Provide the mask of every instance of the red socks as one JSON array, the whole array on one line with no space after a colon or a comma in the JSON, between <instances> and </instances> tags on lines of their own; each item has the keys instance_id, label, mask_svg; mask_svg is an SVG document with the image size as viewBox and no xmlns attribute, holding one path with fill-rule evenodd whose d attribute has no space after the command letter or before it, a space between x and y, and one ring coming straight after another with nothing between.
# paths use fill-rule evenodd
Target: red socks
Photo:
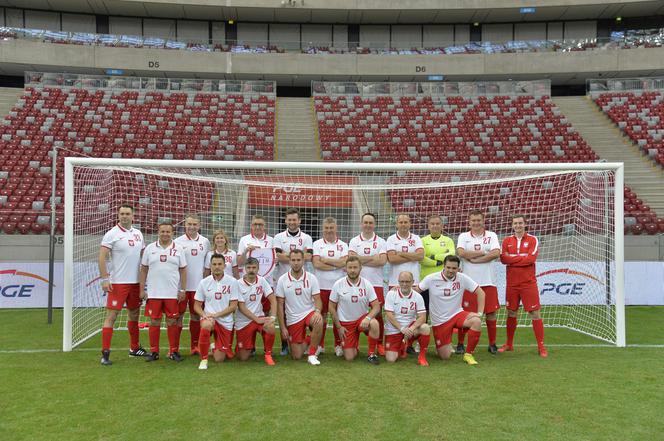
<instances>
[{"instance_id":1,"label":"red socks","mask_svg":"<svg viewBox=\"0 0 664 441\"><path fill-rule=\"evenodd\" d=\"M341 346L341 340L338 333L336 326L333 326L334 342L334 346Z\"/></svg>"},{"instance_id":2,"label":"red socks","mask_svg":"<svg viewBox=\"0 0 664 441\"><path fill-rule=\"evenodd\" d=\"M507 333L506 331L507 337L506 344L510 346L513 346L513 342L515 333L517 326L517 317L507 317L506 325L507 329Z\"/></svg>"},{"instance_id":3,"label":"red socks","mask_svg":"<svg viewBox=\"0 0 664 441\"><path fill-rule=\"evenodd\" d=\"M370 355L375 354L377 345L378 343L378 339L376 339L370 336L368 336L368 355Z\"/></svg>"},{"instance_id":4,"label":"red socks","mask_svg":"<svg viewBox=\"0 0 664 441\"><path fill-rule=\"evenodd\" d=\"M130 349L133 351L138 349L140 345L139 344L139 332L138 321L129 321L127 322L129 337L130 335Z\"/></svg>"},{"instance_id":5,"label":"red socks","mask_svg":"<svg viewBox=\"0 0 664 441\"><path fill-rule=\"evenodd\" d=\"M532 320L532 325L536 340L539 349L542 349L544 346L544 326L541 318Z\"/></svg>"},{"instance_id":6,"label":"red socks","mask_svg":"<svg viewBox=\"0 0 664 441\"><path fill-rule=\"evenodd\" d=\"M264 350L266 355L271 355L272 353L274 343L275 339L275 335L273 334L265 333L263 334L264 344Z\"/></svg>"},{"instance_id":7,"label":"red socks","mask_svg":"<svg viewBox=\"0 0 664 441\"><path fill-rule=\"evenodd\" d=\"M496 320L488 320L487 319L486 324L488 335L489 344L491 345L495 345L496 343L496 333L497 335L496 326Z\"/></svg>"},{"instance_id":8,"label":"red socks","mask_svg":"<svg viewBox=\"0 0 664 441\"><path fill-rule=\"evenodd\" d=\"M110 350L113 331L113 327L103 327L102 330L102 351Z\"/></svg>"},{"instance_id":9,"label":"red socks","mask_svg":"<svg viewBox=\"0 0 664 441\"><path fill-rule=\"evenodd\" d=\"M308 354L309 356L316 355L317 347L314 347L316 346L310 344L308 350Z\"/></svg>"},{"instance_id":10,"label":"red socks","mask_svg":"<svg viewBox=\"0 0 664 441\"><path fill-rule=\"evenodd\" d=\"M481 335L481 331L476 331L472 329L468 329L467 331L468 337L468 344L465 352L471 354L473 353L479 341Z\"/></svg>"},{"instance_id":11,"label":"red socks","mask_svg":"<svg viewBox=\"0 0 664 441\"><path fill-rule=\"evenodd\" d=\"M198 346L198 344L201 326L200 328L200 321L196 320L197 321L191 320L190 319L189 326L190 333L191 347L192 349L196 349Z\"/></svg>"},{"instance_id":12,"label":"red socks","mask_svg":"<svg viewBox=\"0 0 664 441\"><path fill-rule=\"evenodd\" d=\"M154 353L154 352L158 353L159 351L160 330L160 326L154 326L150 325L149 328L150 351Z\"/></svg>"},{"instance_id":13,"label":"red socks","mask_svg":"<svg viewBox=\"0 0 664 441\"><path fill-rule=\"evenodd\" d=\"M380 332L378 342L379 340L379 344L383 344L384 340L384 320L381 312L375 317L379 324L379 330Z\"/></svg>"},{"instance_id":14,"label":"red socks","mask_svg":"<svg viewBox=\"0 0 664 441\"><path fill-rule=\"evenodd\" d=\"M169 354L175 352L179 352L179 341L180 333L182 329L179 325L173 325L171 326L167 326L167 332L169 344Z\"/></svg>"},{"instance_id":15,"label":"red socks","mask_svg":"<svg viewBox=\"0 0 664 441\"><path fill-rule=\"evenodd\" d=\"M199 336L198 345L200 353L200 357L203 361L208 358L210 343L210 335L211 337L210 331L204 328L201 328Z\"/></svg>"},{"instance_id":16,"label":"red socks","mask_svg":"<svg viewBox=\"0 0 664 441\"><path fill-rule=\"evenodd\" d=\"M430 335L419 335L418 340L420 347L419 357L423 359L425 358L430 340Z\"/></svg>"},{"instance_id":17,"label":"red socks","mask_svg":"<svg viewBox=\"0 0 664 441\"><path fill-rule=\"evenodd\" d=\"M464 341L466 332L466 328L461 328L457 330L458 336L458 344L464 344Z\"/></svg>"}]
</instances>

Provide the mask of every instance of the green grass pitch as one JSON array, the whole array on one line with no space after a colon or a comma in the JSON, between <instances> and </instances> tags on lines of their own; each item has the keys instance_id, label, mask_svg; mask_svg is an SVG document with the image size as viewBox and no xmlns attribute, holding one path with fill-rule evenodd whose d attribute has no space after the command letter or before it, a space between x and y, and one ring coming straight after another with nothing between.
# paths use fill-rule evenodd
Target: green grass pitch
<instances>
[{"instance_id":1,"label":"green grass pitch","mask_svg":"<svg viewBox=\"0 0 664 441\"><path fill-rule=\"evenodd\" d=\"M418 367L413 357L393 365L370 366L363 357L349 364L328 353L321 356L322 365L317 368L276 355L277 367L264 366L261 356L247 362L211 363L209 371L197 371L198 358L188 357L179 365L165 358L153 364L126 356L127 333L118 331L113 339L112 367L99 366L99 336L70 353L61 353L61 311L56 311L54 325L47 325L45 310L0 310L0 436L2 440L336 440L644 440L664 440L664 348L648 347L664 343L664 308L632 307L627 309L628 341L629 348L573 346L602 343L566 330L546 330L551 356L545 360L538 357L531 328L518 328L515 353L488 355L484 335L476 354L479 366L466 366L457 356L446 363L435 358L430 347L430 368ZM141 342L147 346L147 332L141 332ZM504 329L498 329L499 343L504 339ZM181 341L189 343L186 330ZM51 351L17 352L42 349ZM163 332L162 347L167 342Z\"/></svg>"}]
</instances>

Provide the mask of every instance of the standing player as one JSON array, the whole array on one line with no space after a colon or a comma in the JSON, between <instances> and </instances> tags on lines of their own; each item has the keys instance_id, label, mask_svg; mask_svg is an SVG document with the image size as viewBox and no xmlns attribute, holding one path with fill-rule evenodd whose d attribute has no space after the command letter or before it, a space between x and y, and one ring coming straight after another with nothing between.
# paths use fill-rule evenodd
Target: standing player
<instances>
[{"instance_id":1,"label":"standing player","mask_svg":"<svg viewBox=\"0 0 664 441\"><path fill-rule=\"evenodd\" d=\"M496 283L496 279L492 262L500 257L500 245L496 233L485 230L485 216L481 210L474 210L469 213L469 221L470 231L461 233L457 242L457 253L462 262L461 271L479 284L486 295L484 307L489 344L488 351L493 355L497 354L496 339L496 313L500 308ZM467 311L478 312L477 297L469 293L464 293L463 304L463 309ZM458 334L458 342L456 354L464 354L464 334L461 330Z\"/></svg>"},{"instance_id":2,"label":"standing player","mask_svg":"<svg viewBox=\"0 0 664 441\"><path fill-rule=\"evenodd\" d=\"M385 304L384 292L383 267L387 263L386 244L384 239L375 234L376 220L375 215L371 213L365 213L361 219L361 233L357 236L351 239L349 243L349 256L357 256L362 264L362 277L367 279L372 285L375 291L381 306ZM384 333L384 322L381 312L375 317L379 324L380 330L378 349L379 355L385 355L385 350L383 345Z\"/></svg>"},{"instance_id":3,"label":"standing player","mask_svg":"<svg viewBox=\"0 0 664 441\"><path fill-rule=\"evenodd\" d=\"M146 298L145 286L147 281L147 300L145 315L150 318L149 334L151 353L145 361L155 361L159 359L159 349L160 329L162 314L166 314L167 330L169 345L169 359L176 361L182 361L177 344L179 332L177 324L179 313L178 301L184 301L187 283L186 259L182 248L178 247L173 240L174 228L171 223L161 223L158 227L158 241L150 244L145 249L142 257L139 282L141 298Z\"/></svg>"},{"instance_id":4,"label":"standing player","mask_svg":"<svg viewBox=\"0 0 664 441\"><path fill-rule=\"evenodd\" d=\"M360 276L362 266L357 256L350 256L345 263L346 276L334 282L329 299L329 308L332 315L333 323L342 341L343 355L347 361L352 361L358 355L359 333L363 332L368 335L368 362L375 365L379 364L376 351L379 335L379 323L375 318L381 311L381 307L371 282Z\"/></svg>"},{"instance_id":5,"label":"standing player","mask_svg":"<svg viewBox=\"0 0 664 441\"><path fill-rule=\"evenodd\" d=\"M200 318L194 310L194 296L197 288L200 282L204 277L204 269L206 257L210 247L210 243L208 239L199 234L200 226L200 220L198 216L194 214L190 214L185 217L185 234L175 239L176 245L183 249L187 264L187 276L186 299L179 303L178 332L177 346L179 347L180 336L182 332L184 315L188 306L190 314L189 331L190 329L190 353L193 355L198 353L198 342L200 331Z\"/></svg>"},{"instance_id":6,"label":"standing player","mask_svg":"<svg viewBox=\"0 0 664 441\"><path fill-rule=\"evenodd\" d=\"M273 242L277 260L277 265L274 276L274 280L278 281L281 276L289 271L289 255L292 250L297 249L304 251L305 261L310 261L313 251L313 242L311 236L302 232L300 226L301 221L299 209L295 208L287 208L285 215L285 221L287 228L285 231L278 233L275 237ZM288 355L288 345L287 341L282 341L281 351L281 355Z\"/></svg>"},{"instance_id":7,"label":"standing player","mask_svg":"<svg viewBox=\"0 0 664 441\"><path fill-rule=\"evenodd\" d=\"M477 303L481 312L484 308L485 294L481 287L469 277L459 272L460 260L458 256L448 255L443 262L443 272L431 274L422 280L416 290L428 289L430 297L430 315L437 352L440 358L446 360L455 352L452 346L452 335L454 328L461 329L468 329L468 346L462 360L470 365L477 365L473 353L481 335L481 317L478 313L465 311L461 307L464 291L468 291L477 295Z\"/></svg>"},{"instance_id":8,"label":"standing player","mask_svg":"<svg viewBox=\"0 0 664 441\"><path fill-rule=\"evenodd\" d=\"M245 263L245 273L243 277L238 283L240 296L235 321L239 360L244 361L249 359L252 351L255 347L256 335L260 332L264 345L264 357L265 363L271 366L275 364L272 355L272 351L275 338L276 302L272 289L267 281L263 277L258 276L259 264L258 260L250 257ZM264 297L268 298L270 305L270 315L266 317L263 310L262 301Z\"/></svg>"},{"instance_id":9,"label":"standing player","mask_svg":"<svg viewBox=\"0 0 664 441\"><path fill-rule=\"evenodd\" d=\"M229 238L223 230L216 230L212 237L212 244L213 250L209 251L206 257L204 276L206 277L211 274L210 267L211 256L216 253L224 256L226 261L225 270L226 274L236 279L239 279L239 269L237 261L237 254L234 250L230 249Z\"/></svg>"},{"instance_id":10,"label":"standing player","mask_svg":"<svg viewBox=\"0 0 664 441\"><path fill-rule=\"evenodd\" d=\"M428 366L426 355L430 339L430 328L426 323L427 313L422 296L412 289L413 285L413 275L409 272L401 272L398 279L399 287L388 292L385 307L387 320L386 327L386 361L395 362L400 356L405 357L405 348L408 342L417 338L420 345L420 351L418 357L418 365Z\"/></svg>"},{"instance_id":11,"label":"standing player","mask_svg":"<svg viewBox=\"0 0 664 441\"><path fill-rule=\"evenodd\" d=\"M536 277L535 264L539 251L538 239L526 232L526 218L523 214L512 215L512 227L514 231L514 235L506 237L502 244L501 262L507 266L506 282L507 334L507 342L497 351L502 352L513 351L513 340L517 325L517 315L520 302L522 302L532 321L532 325L538 347L539 355L544 358L549 355L544 345L544 327L540 312L540 300Z\"/></svg>"},{"instance_id":12,"label":"standing player","mask_svg":"<svg viewBox=\"0 0 664 441\"><path fill-rule=\"evenodd\" d=\"M211 333L214 332L215 338L215 348L213 355L216 362L222 362L226 359L232 343L233 313L237 308L240 295L238 281L225 273L225 259L223 255L213 254L210 262L212 274L201 281L196 289L194 309L201 318L201 328L199 342L201 360L199 366L200 371L208 368L208 361Z\"/></svg>"},{"instance_id":13,"label":"standing player","mask_svg":"<svg viewBox=\"0 0 664 441\"><path fill-rule=\"evenodd\" d=\"M404 271L409 271L413 276L415 285L420 281L420 263L424 257L424 248L420 237L410 232L411 223L409 214L399 214L396 219L397 232L387 239L387 259L391 266L389 281L389 289L393 289L398 287L398 275Z\"/></svg>"},{"instance_id":14,"label":"standing player","mask_svg":"<svg viewBox=\"0 0 664 441\"><path fill-rule=\"evenodd\" d=\"M324 323L322 336L320 344L321 345L320 352L324 352L324 341L328 320L329 298L333 284L345 275L343 270L348 254L348 245L337 238L337 221L332 217L328 217L323 220L323 237L314 242L312 262L314 268L314 272L320 284L320 295L322 303L322 314ZM335 351L336 356L342 356L343 352L337 328L333 327Z\"/></svg>"},{"instance_id":15,"label":"standing player","mask_svg":"<svg viewBox=\"0 0 664 441\"><path fill-rule=\"evenodd\" d=\"M323 319L321 313L322 305L319 286L316 276L304 270L304 254L302 250L292 250L289 255L291 270L282 276L278 281L276 291L278 315L282 339L290 342L292 358L298 360L302 358L306 349L307 341L309 345L307 362L312 365L320 365L316 354L321 338L323 327ZM310 329L311 333L310 337L306 337L306 328Z\"/></svg>"},{"instance_id":16,"label":"standing player","mask_svg":"<svg viewBox=\"0 0 664 441\"><path fill-rule=\"evenodd\" d=\"M101 244L98 261L102 290L107 293L107 311L102 330L102 365L111 365L110 356L110 350L114 324L122 307L126 304L128 312L128 320L127 324L130 338L129 356L144 356L148 353L139 345L139 331L138 322L141 303L139 282L139 269L142 252L145 247L142 233L132 226L134 211L131 205L124 204L119 207L118 214L118 223L104 235ZM110 271L107 264L110 256L111 266Z\"/></svg>"}]
</instances>

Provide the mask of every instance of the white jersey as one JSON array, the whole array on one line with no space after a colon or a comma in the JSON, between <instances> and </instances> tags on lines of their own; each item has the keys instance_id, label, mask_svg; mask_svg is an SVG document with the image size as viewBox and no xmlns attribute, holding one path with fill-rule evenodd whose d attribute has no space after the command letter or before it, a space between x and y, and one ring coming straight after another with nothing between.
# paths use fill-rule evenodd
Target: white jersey
<instances>
[{"instance_id":1,"label":"white jersey","mask_svg":"<svg viewBox=\"0 0 664 441\"><path fill-rule=\"evenodd\" d=\"M340 322L351 322L357 320L368 312L371 302L377 300L377 295L371 282L361 276L357 283L353 284L346 276L336 282L332 289L329 300L337 304L337 315Z\"/></svg>"},{"instance_id":2,"label":"white jersey","mask_svg":"<svg viewBox=\"0 0 664 441\"><path fill-rule=\"evenodd\" d=\"M387 240L386 250L389 254L389 251L414 253L416 251L424 249L420 236L411 233L406 237L402 238L397 233L390 236ZM399 264L391 264L391 268L389 280L389 286L398 286L398 275L404 271L410 271L413 275L415 285L419 282L420 266L420 262L416 261L412 261Z\"/></svg>"},{"instance_id":3,"label":"white jersey","mask_svg":"<svg viewBox=\"0 0 664 441\"><path fill-rule=\"evenodd\" d=\"M481 236L475 236L469 231L460 234L457 243L457 248L461 248L468 251L481 251L487 254L494 250L500 250L500 244L497 236L495 232L485 230ZM479 263L473 263L461 258L461 271L475 281L481 286L496 286L496 280L493 262Z\"/></svg>"},{"instance_id":4,"label":"white jersey","mask_svg":"<svg viewBox=\"0 0 664 441\"><path fill-rule=\"evenodd\" d=\"M377 255L386 254L386 241L374 233L373 238L364 238L361 233L350 240L349 245L349 251L355 252L358 256L367 257L372 257ZM376 267L364 265L362 267L361 276L367 279L372 283L374 287L384 287L383 274L383 267Z\"/></svg>"},{"instance_id":5,"label":"white jersey","mask_svg":"<svg viewBox=\"0 0 664 441\"><path fill-rule=\"evenodd\" d=\"M287 230L279 233L275 236L273 241L275 250L280 250L288 256L292 250L298 249L306 252L313 249L313 242L311 236L301 231L301 228L296 235L291 235ZM278 262L276 268L274 275L274 279L277 280L284 274L290 270L290 264L286 262L287 263Z\"/></svg>"},{"instance_id":6,"label":"white jersey","mask_svg":"<svg viewBox=\"0 0 664 441\"><path fill-rule=\"evenodd\" d=\"M265 278L258 276L255 283L251 284L247 283L243 278L238 281L240 295L239 302L244 303L247 308L257 317L262 317L265 315L263 310L262 301L263 297L267 298L274 293L270 285ZM251 323L250 319L238 310L235 320L236 329L241 329Z\"/></svg>"},{"instance_id":7,"label":"white jersey","mask_svg":"<svg viewBox=\"0 0 664 441\"><path fill-rule=\"evenodd\" d=\"M244 255L249 245L252 245L259 248L251 251L247 257L255 257L259 262L259 275L265 277L270 284L274 287L273 274L276 262L276 256L274 251L273 238L266 234L260 239L251 234L242 237L239 241L237 255Z\"/></svg>"},{"instance_id":8,"label":"white jersey","mask_svg":"<svg viewBox=\"0 0 664 441\"><path fill-rule=\"evenodd\" d=\"M237 253L233 250L229 250L224 253L218 253L223 255L226 263L224 273L232 277L233 277L233 269L238 267L237 258ZM204 268L207 270L211 270L211 259L212 255L216 253L214 250L208 252L205 258Z\"/></svg>"},{"instance_id":9,"label":"white jersey","mask_svg":"<svg viewBox=\"0 0 664 441\"><path fill-rule=\"evenodd\" d=\"M395 328L389 320L385 320L385 335L400 334L402 327L407 326L416 321L418 313L426 313L426 309L424 301L421 295L412 289L410 293L407 297L402 293L400 287L389 291L385 299L385 311L392 312L400 325L399 329Z\"/></svg>"},{"instance_id":10,"label":"white jersey","mask_svg":"<svg viewBox=\"0 0 664 441\"><path fill-rule=\"evenodd\" d=\"M109 276L109 280L111 284L135 284L139 282L139 269L141 261L141 252L145 247L142 233L137 229L132 227L128 230L118 224L105 234L100 245L111 251L111 255L110 268L107 268Z\"/></svg>"},{"instance_id":11,"label":"white jersey","mask_svg":"<svg viewBox=\"0 0 664 441\"><path fill-rule=\"evenodd\" d=\"M152 298L159 299L176 299L180 288L180 269L186 268L187 264L183 249L179 247L173 240L170 245L164 248L157 242L150 243L145 250L141 262L142 265L148 267L148 271L146 283L147 295L148 299Z\"/></svg>"},{"instance_id":12,"label":"white jersey","mask_svg":"<svg viewBox=\"0 0 664 441\"><path fill-rule=\"evenodd\" d=\"M464 291L468 291L474 293L479 286L476 282L466 275L462 273L457 273L454 279L448 280L443 274L443 272L436 272L425 277L418 285L421 290L429 290L429 312L433 326L444 324L451 319L458 313L462 311L462 302Z\"/></svg>"},{"instance_id":13,"label":"white jersey","mask_svg":"<svg viewBox=\"0 0 664 441\"><path fill-rule=\"evenodd\" d=\"M194 239L185 234L175 239L176 244L184 250L185 257L187 261L187 282L186 291L195 291L203 277L204 267L206 256L210 248L210 243L208 239L198 233L198 238Z\"/></svg>"},{"instance_id":14,"label":"white jersey","mask_svg":"<svg viewBox=\"0 0 664 441\"><path fill-rule=\"evenodd\" d=\"M328 242L322 238L313 243L313 256L338 259L348 255L348 245L344 242L338 239L333 242ZM314 269L314 273L318 279L321 289L327 290L331 290L335 282L345 276L345 270L342 268L331 270L324 270Z\"/></svg>"},{"instance_id":15,"label":"white jersey","mask_svg":"<svg viewBox=\"0 0 664 441\"><path fill-rule=\"evenodd\" d=\"M316 276L308 272L304 271L302 277L298 279L294 278L290 271L279 278L276 290L276 297L284 298L285 318L287 325L291 325L304 319L310 313L315 310L315 304L313 296L320 294L319 284Z\"/></svg>"},{"instance_id":16,"label":"white jersey","mask_svg":"<svg viewBox=\"0 0 664 441\"><path fill-rule=\"evenodd\" d=\"M213 274L205 278L199 283L193 298L198 301L204 302L204 313L209 314L218 313L229 307L231 301L237 301L241 298L237 280L225 274L220 280L215 280ZM234 323L233 314L229 314L223 317L216 317L214 320L227 330L232 330Z\"/></svg>"}]
</instances>

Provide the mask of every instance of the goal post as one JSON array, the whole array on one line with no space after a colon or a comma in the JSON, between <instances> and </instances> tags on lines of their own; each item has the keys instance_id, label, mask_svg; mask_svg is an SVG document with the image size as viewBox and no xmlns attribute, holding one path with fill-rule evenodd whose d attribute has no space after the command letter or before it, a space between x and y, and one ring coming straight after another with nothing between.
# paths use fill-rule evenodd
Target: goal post
<instances>
[{"instance_id":1,"label":"goal post","mask_svg":"<svg viewBox=\"0 0 664 441\"><path fill-rule=\"evenodd\" d=\"M270 236L284 230L283 215L288 206L301 209L304 231L320 239L320 223L329 215L337 220L340 239L347 242L359 233L361 214L373 211L378 217L377 233L385 238L395 232L395 216L400 213L410 214L413 234L427 235L426 221L433 213L442 217L446 234L454 239L467 228L467 213L474 208L486 212L486 226L502 238L511 233L510 214L522 213L528 216L529 230L541 240L541 250L536 267L542 300L542 313L546 326L573 330L618 346L625 346L623 204L624 169L622 163L418 163L368 163L157 160L110 158L65 158L65 206L63 351L69 351L100 332L105 313L105 297L98 283L97 259L101 237L116 223L117 207L126 202L136 205L136 224L144 233L146 243L154 241L157 222L170 219L181 235L184 214L195 213L201 218L202 234L211 239L214 231L224 229L234 250L241 235L248 234L251 215L260 214L266 218ZM494 262L501 305L504 299L504 265ZM121 329L127 325L124 311L115 325ZM499 325L504 325L504 307L499 315ZM523 313L518 325L528 324Z\"/></svg>"}]
</instances>

